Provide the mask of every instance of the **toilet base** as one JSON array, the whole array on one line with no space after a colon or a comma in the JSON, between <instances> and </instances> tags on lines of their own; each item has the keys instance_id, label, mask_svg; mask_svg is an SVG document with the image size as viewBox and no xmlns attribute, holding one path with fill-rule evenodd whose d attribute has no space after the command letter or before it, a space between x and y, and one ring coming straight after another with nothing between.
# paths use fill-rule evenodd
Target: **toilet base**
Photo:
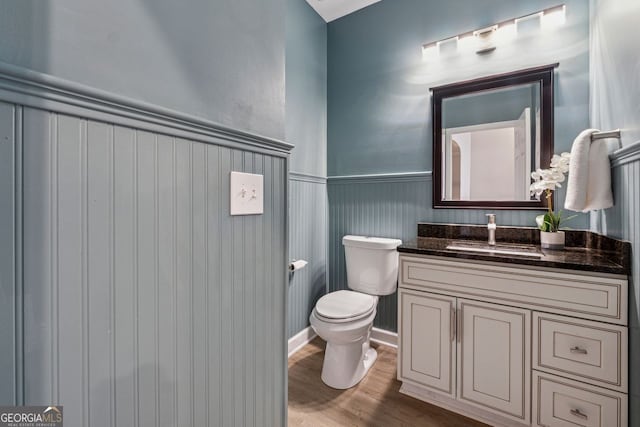
<instances>
[{"instance_id":1,"label":"toilet base","mask_svg":"<svg viewBox=\"0 0 640 427\"><path fill-rule=\"evenodd\" d=\"M377 354L376 350L370 347L368 339L363 343L359 342L344 344L334 344L327 342L323 364L321 379L326 385L335 389L348 389L358 384L365 376L377 358Z\"/></svg>"}]
</instances>

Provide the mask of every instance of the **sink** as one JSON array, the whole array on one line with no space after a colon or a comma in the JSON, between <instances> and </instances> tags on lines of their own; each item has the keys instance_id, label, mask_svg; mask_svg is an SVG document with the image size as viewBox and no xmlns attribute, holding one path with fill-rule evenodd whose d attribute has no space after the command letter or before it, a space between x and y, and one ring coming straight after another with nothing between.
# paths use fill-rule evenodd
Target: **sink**
<instances>
[{"instance_id":1,"label":"sink","mask_svg":"<svg viewBox=\"0 0 640 427\"><path fill-rule=\"evenodd\" d=\"M506 244L501 244L499 243L494 246L491 246L483 242L457 242L448 244L445 249L457 251L507 255L536 258L541 258L543 255L538 248L530 245Z\"/></svg>"}]
</instances>

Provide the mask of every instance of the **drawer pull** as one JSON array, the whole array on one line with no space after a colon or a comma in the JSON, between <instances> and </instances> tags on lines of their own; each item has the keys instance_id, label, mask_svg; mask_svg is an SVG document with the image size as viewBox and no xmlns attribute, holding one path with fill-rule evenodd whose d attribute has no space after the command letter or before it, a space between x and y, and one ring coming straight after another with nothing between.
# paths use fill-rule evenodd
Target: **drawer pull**
<instances>
[{"instance_id":1,"label":"drawer pull","mask_svg":"<svg viewBox=\"0 0 640 427\"><path fill-rule=\"evenodd\" d=\"M580 354L585 355L588 353L586 349L581 348L577 346L570 348L570 352L576 354Z\"/></svg>"},{"instance_id":2,"label":"drawer pull","mask_svg":"<svg viewBox=\"0 0 640 427\"><path fill-rule=\"evenodd\" d=\"M574 416L581 419L586 420L588 419L588 416L580 411L579 409L572 409L571 408L570 413Z\"/></svg>"}]
</instances>

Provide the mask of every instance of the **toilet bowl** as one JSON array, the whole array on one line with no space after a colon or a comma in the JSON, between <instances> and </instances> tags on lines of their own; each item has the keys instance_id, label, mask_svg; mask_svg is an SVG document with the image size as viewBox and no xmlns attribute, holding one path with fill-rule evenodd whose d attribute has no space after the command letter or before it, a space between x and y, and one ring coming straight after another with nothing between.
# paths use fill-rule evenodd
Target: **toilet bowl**
<instances>
[{"instance_id":1,"label":"toilet bowl","mask_svg":"<svg viewBox=\"0 0 640 427\"><path fill-rule=\"evenodd\" d=\"M370 335L377 309L378 295L387 295L396 291L397 283L398 255L396 249L401 240L355 236L344 236L344 240L348 287L353 290L341 290L329 293L319 299L310 316L310 323L315 332L327 342L324 358L321 378L324 383L333 388L346 389L354 386L362 380L376 360L377 352L369 346Z\"/></svg>"}]
</instances>

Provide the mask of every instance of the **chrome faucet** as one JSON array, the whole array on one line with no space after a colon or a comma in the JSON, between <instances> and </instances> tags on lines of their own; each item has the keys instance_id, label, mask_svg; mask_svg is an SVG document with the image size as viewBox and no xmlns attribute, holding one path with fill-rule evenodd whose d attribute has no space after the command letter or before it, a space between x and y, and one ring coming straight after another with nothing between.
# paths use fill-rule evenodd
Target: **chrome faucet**
<instances>
[{"instance_id":1,"label":"chrome faucet","mask_svg":"<svg viewBox=\"0 0 640 427\"><path fill-rule=\"evenodd\" d=\"M488 230L488 245L493 246L496 244L495 236L496 224L496 215L494 214L486 214L488 218L488 222L487 226Z\"/></svg>"}]
</instances>

